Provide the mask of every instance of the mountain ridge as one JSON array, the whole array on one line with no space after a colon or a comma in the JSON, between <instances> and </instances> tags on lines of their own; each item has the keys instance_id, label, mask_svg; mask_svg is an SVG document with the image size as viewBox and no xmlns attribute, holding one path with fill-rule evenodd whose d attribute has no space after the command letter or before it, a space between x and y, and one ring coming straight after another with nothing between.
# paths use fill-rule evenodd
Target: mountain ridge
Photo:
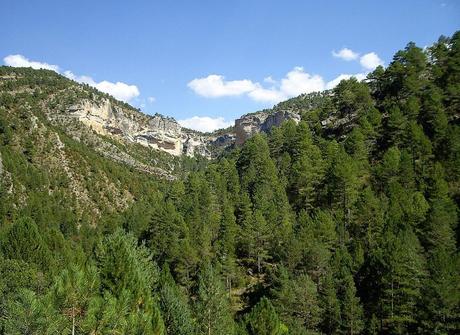
<instances>
[{"instance_id":1,"label":"mountain ridge","mask_svg":"<svg viewBox=\"0 0 460 335\"><path fill-rule=\"evenodd\" d=\"M271 108L245 114L236 119L233 126L227 128L204 133L181 126L173 117L157 113L153 115L147 114L136 108L88 85L79 83L53 71L1 66L0 71L0 81L4 90L13 95L20 94L33 94L39 97L40 84L49 80L48 76L59 82L62 87L46 93L50 95L43 100L42 108L48 119L56 124L65 123L67 119L76 119L100 135L121 139L166 152L175 156L185 155L191 157L198 155L208 158L214 158L225 149L234 145L241 145L254 134L260 132L268 132L274 126L280 126L285 120L293 120L297 123L301 120L304 114L315 110L331 97L331 91L316 92L295 97L279 103ZM322 115L320 120L322 128L327 128L336 117L329 115ZM28 83L26 78L24 83L24 71L28 71L38 77L35 82ZM340 123L330 128L338 128Z\"/></svg>"},{"instance_id":2,"label":"mountain ridge","mask_svg":"<svg viewBox=\"0 0 460 335\"><path fill-rule=\"evenodd\" d=\"M226 129L220 129L209 133L205 133L183 127L172 117L157 113L153 115L147 114L127 103L122 102L85 84L81 84L49 70L36 70L24 68L14 68L4 66L0 68L2 87L11 95L32 93L37 96L41 82L46 82L46 78L42 78L35 83L22 83L25 69L39 77L51 76L56 80L62 81L63 89L51 92L42 104L43 110L48 119L56 125L64 125L71 119L76 119L100 135L122 139L148 147L160 150L176 156L185 155L190 157L198 155L208 158L215 157L216 154L234 143L241 144L253 134L259 131L267 131L274 125L280 125L285 119L294 119L298 122L300 118L299 114L288 112L284 117L274 110L275 119L263 124L266 119L272 114L269 110L246 114L235 120L235 125ZM18 86L12 91L11 86ZM249 129L245 129L249 124ZM258 117L254 118L255 113Z\"/></svg>"},{"instance_id":3,"label":"mountain ridge","mask_svg":"<svg viewBox=\"0 0 460 335\"><path fill-rule=\"evenodd\" d=\"M450 39L442 38L426 51L409 43L386 68L377 68L364 83L353 78L342 81L332 91L303 95L281 103L271 109L242 116L237 127L215 132L222 140L221 147L210 146L217 158L171 154L152 146L171 141L166 135L176 136L174 121L138 114L133 108L83 85L76 85L48 71L0 69L0 101L0 334L64 334L227 334L231 335L278 334L458 334L460 310L459 280L460 132L460 31ZM248 137L242 145L233 144L231 134ZM148 142L150 136L161 142Z\"/></svg>"}]
</instances>

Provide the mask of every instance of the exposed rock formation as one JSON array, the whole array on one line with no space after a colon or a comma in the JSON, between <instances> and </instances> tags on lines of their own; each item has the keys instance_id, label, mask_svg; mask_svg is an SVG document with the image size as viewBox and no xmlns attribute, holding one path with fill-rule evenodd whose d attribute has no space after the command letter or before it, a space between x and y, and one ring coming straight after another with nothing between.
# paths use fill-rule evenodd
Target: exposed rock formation
<instances>
[{"instance_id":1,"label":"exposed rock formation","mask_svg":"<svg viewBox=\"0 0 460 335\"><path fill-rule=\"evenodd\" d=\"M255 133L268 131L274 126L280 126L283 121L291 119L299 123L300 119L299 114L287 110L272 112L264 111L245 115L235 121L234 134L233 130L216 136L212 134L203 134L189 129L183 128L172 118L163 116L158 114L151 116L117 106L113 106L110 100L106 99L98 104L92 101L86 100L77 105L73 105L67 108L60 117L72 117L77 119L99 134L138 143L145 146L164 151L177 156L183 154L189 156L199 155L210 158L216 148L225 148L235 143L239 146Z\"/></svg>"},{"instance_id":2,"label":"exposed rock formation","mask_svg":"<svg viewBox=\"0 0 460 335\"><path fill-rule=\"evenodd\" d=\"M236 120L235 121L235 130L236 138L235 140L237 145L241 145L249 138L256 133L261 132L266 132L270 130L273 126L280 126L284 121L292 119L297 123L301 120L300 115L294 112L285 110L283 111L278 111L274 113L264 112L259 112L251 114L247 114Z\"/></svg>"},{"instance_id":3,"label":"exposed rock formation","mask_svg":"<svg viewBox=\"0 0 460 335\"><path fill-rule=\"evenodd\" d=\"M272 109L244 115L240 118L235 120L235 126L225 131L221 130L215 133L207 134L181 127L175 119L158 114L152 116L144 114L135 110L112 104L109 99L102 99L99 103L89 100L83 100L77 105L69 106L60 113L53 112L48 116L52 119L77 119L97 133L106 136L140 144L147 147L163 151L176 156L186 155L191 157L197 155L209 158L217 155L224 149L234 144L241 145L249 138L258 132L269 132L272 127L277 127L287 120L293 120L297 123L301 121L300 111L285 109ZM325 131L339 137L348 132L353 126L357 117L355 112L345 116L332 115L320 121L322 127Z\"/></svg>"},{"instance_id":4,"label":"exposed rock formation","mask_svg":"<svg viewBox=\"0 0 460 335\"><path fill-rule=\"evenodd\" d=\"M142 146L166 152L175 156L185 155L190 156L198 155L209 158L219 155L224 149L233 145L241 145L254 134L260 132L268 132L273 126L279 126L286 120L300 121L300 115L307 116L309 111L324 110L323 105L331 102L331 92L305 94L280 103L271 109L244 115L235 121L234 127L217 131L213 133L203 133L182 127L172 118L157 114L152 116L144 114L132 107L94 89L74 82L55 73L38 70L27 70L9 69L5 75L0 76L0 86L15 88L6 90L10 96L34 94L41 107L37 109L43 112L53 125L59 127L75 140L87 142L104 155L113 157L122 162L142 170L147 170L143 164L156 164L154 156L147 150L131 145L136 143ZM357 119L357 113L353 112L346 115L327 114L321 115L322 119L318 120L326 135L342 138L352 129ZM30 119L30 127L35 130L39 118L32 113ZM163 165L170 157L165 159L157 159L167 170L171 167ZM19 80L27 76L34 79L22 82ZM119 152L129 151L129 158ZM134 158L141 151L142 159ZM0 175L2 170L0 157Z\"/></svg>"},{"instance_id":5,"label":"exposed rock formation","mask_svg":"<svg viewBox=\"0 0 460 335\"><path fill-rule=\"evenodd\" d=\"M67 110L63 111L66 116L74 117L98 133L102 135L118 138L122 138L128 141L135 142L145 146L164 151L177 156L183 154L190 156L197 154L207 157L210 155L207 145L213 139L194 131L183 128L172 118L162 116L158 114L151 116L130 110L117 106L113 106L109 100L105 99L99 104L86 100L77 105L70 106Z\"/></svg>"}]
</instances>

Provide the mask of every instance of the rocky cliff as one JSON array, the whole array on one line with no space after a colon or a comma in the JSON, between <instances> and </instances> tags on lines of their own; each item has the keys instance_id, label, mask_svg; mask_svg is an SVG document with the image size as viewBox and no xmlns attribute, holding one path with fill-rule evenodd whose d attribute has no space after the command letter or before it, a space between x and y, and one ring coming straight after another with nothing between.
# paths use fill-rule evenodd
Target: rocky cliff
<instances>
[{"instance_id":1,"label":"rocky cliff","mask_svg":"<svg viewBox=\"0 0 460 335\"><path fill-rule=\"evenodd\" d=\"M95 148L107 156L107 147L110 143L112 155L117 145L101 139L105 138L129 145L139 145L145 148L158 150L177 157L183 155L191 157L198 155L208 158L215 157L226 148L235 145L241 145L254 134L260 132L268 132L273 126L279 126L286 120L300 121L302 114L316 109L328 99L329 93L317 93L299 96L281 103L270 109L244 115L236 120L233 127L211 133L203 133L181 127L175 119L158 114L147 115L134 108L92 88L72 81L56 73L43 70L22 69L2 67L3 73L0 77L0 85L4 93L25 102L33 96L41 105L40 111L54 124L76 139L87 139L92 136L82 135L86 130L97 135L102 136L100 140L92 139ZM343 123L343 127L350 125L353 120L345 120L335 115L329 115L321 120L322 129L334 129ZM131 161L131 158L119 159L124 162ZM117 153L116 157L124 156Z\"/></svg>"},{"instance_id":2,"label":"rocky cliff","mask_svg":"<svg viewBox=\"0 0 460 335\"><path fill-rule=\"evenodd\" d=\"M268 132L273 126L279 126L286 120L300 121L300 114L289 110L273 111L263 111L244 115L235 121L235 126L223 133L215 134L205 134L182 127L172 118L158 114L151 116L115 105L107 98L100 101L83 100L76 104L69 106L59 114L48 113L51 119L66 118L73 118L81 122L98 134L140 144L146 147L164 151L175 156L186 155L191 157L197 155L210 158L214 152L234 144L241 145L254 134L260 132Z\"/></svg>"},{"instance_id":3,"label":"rocky cliff","mask_svg":"<svg viewBox=\"0 0 460 335\"><path fill-rule=\"evenodd\" d=\"M261 132L265 132L269 131L272 127L276 126L280 126L284 121L289 120L293 120L297 123L301 120L300 115L292 111L286 110L276 111L272 113L267 111L258 112L244 115L240 118L235 121L235 125L234 129L236 137L235 140L236 144L239 145L243 144L247 139L256 133Z\"/></svg>"},{"instance_id":4,"label":"rocky cliff","mask_svg":"<svg viewBox=\"0 0 460 335\"><path fill-rule=\"evenodd\" d=\"M138 143L144 146L164 151L176 156L183 154L189 156L193 156L199 154L206 157L211 156L208 147L213 138L191 130L183 128L172 118L162 116L158 114L151 116L113 105L109 99L105 99L99 102L84 100L63 110L60 115L50 117L70 117L78 120L99 134L132 142Z\"/></svg>"},{"instance_id":5,"label":"rocky cliff","mask_svg":"<svg viewBox=\"0 0 460 335\"><path fill-rule=\"evenodd\" d=\"M99 134L116 138L121 138L127 141L138 143L144 146L164 151L176 156L183 155L191 156L200 155L206 157L211 157L216 148L224 148L234 144L241 145L250 137L256 133L269 131L273 126L279 126L286 120L300 121L300 114L287 110L273 112L265 111L244 115L235 121L235 126L224 133L216 134L205 134L182 127L172 118L158 114L151 116L113 105L109 99L105 99L99 102L84 100L78 104L69 106L60 116L75 118Z\"/></svg>"}]
</instances>

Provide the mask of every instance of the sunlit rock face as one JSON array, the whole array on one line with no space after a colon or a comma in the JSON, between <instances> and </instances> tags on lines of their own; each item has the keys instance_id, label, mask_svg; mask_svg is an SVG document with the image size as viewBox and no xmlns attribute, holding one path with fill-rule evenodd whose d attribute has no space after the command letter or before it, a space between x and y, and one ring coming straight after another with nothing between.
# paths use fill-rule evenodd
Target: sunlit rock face
<instances>
[{"instance_id":1,"label":"sunlit rock face","mask_svg":"<svg viewBox=\"0 0 460 335\"><path fill-rule=\"evenodd\" d=\"M77 105L70 106L66 111L68 117L76 118L99 134L138 143L145 146L164 151L177 156L183 154L190 156L197 154L204 156L210 155L207 145L213 138L191 130L183 128L172 118L163 116L158 114L151 116L125 109L114 105L107 99L99 103L86 100Z\"/></svg>"},{"instance_id":2,"label":"sunlit rock face","mask_svg":"<svg viewBox=\"0 0 460 335\"><path fill-rule=\"evenodd\" d=\"M236 120L234 128L218 134L205 134L189 129L181 127L175 119L158 114L152 116L133 110L113 105L108 98L98 102L84 100L75 105L69 106L59 117L77 119L98 134L121 140L138 143L144 146L163 151L176 156L183 155L191 156L200 155L204 157L211 158L213 154L235 144L240 145L257 132L268 132L273 126L279 126L286 120L300 121L300 115L291 111L279 111L272 113L264 111L252 114L247 114Z\"/></svg>"},{"instance_id":3,"label":"sunlit rock face","mask_svg":"<svg viewBox=\"0 0 460 335\"><path fill-rule=\"evenodd\" d=\"M261 132L268 132L272 127L276 126L280 126L284 121L289 120L293 120L297 123L301 120L300 115L294 112L290 111L278 111L274 113L261 112L250 114L245 115L235 121L235 131L236 137L235 141L237 145L242 145L245 141L256 133Z\"/></svg>"}]
</instances>

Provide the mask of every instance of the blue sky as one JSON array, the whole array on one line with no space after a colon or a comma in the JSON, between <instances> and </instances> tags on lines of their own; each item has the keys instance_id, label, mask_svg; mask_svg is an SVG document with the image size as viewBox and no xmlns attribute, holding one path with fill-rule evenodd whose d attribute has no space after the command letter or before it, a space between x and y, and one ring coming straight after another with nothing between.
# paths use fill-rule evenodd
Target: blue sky
<instances>
[{"instance_id":1,"label":"blue sky","mask_svg":"<svg viewBox=\"0 0 460 335\"><path fill-rule=\"evenodd\" d=\"M133 104L147 113L160 113L174 117L185 125L205 130L226 125L242 114L270 107L278 101L300 93L332 87L340 75L357 75L359 79L378 64L389 64L394 53L412 40L422 47L433 43L441 34L450 35L460 28L460 2L452 0L374 1L303 1L277 0L253 1L249 0L179 1L65 1L0 0L1 8L0 35L0 58L4 64L20 66L50 67L77 80L87 82Z\"/></svg>"}]
</instances>

